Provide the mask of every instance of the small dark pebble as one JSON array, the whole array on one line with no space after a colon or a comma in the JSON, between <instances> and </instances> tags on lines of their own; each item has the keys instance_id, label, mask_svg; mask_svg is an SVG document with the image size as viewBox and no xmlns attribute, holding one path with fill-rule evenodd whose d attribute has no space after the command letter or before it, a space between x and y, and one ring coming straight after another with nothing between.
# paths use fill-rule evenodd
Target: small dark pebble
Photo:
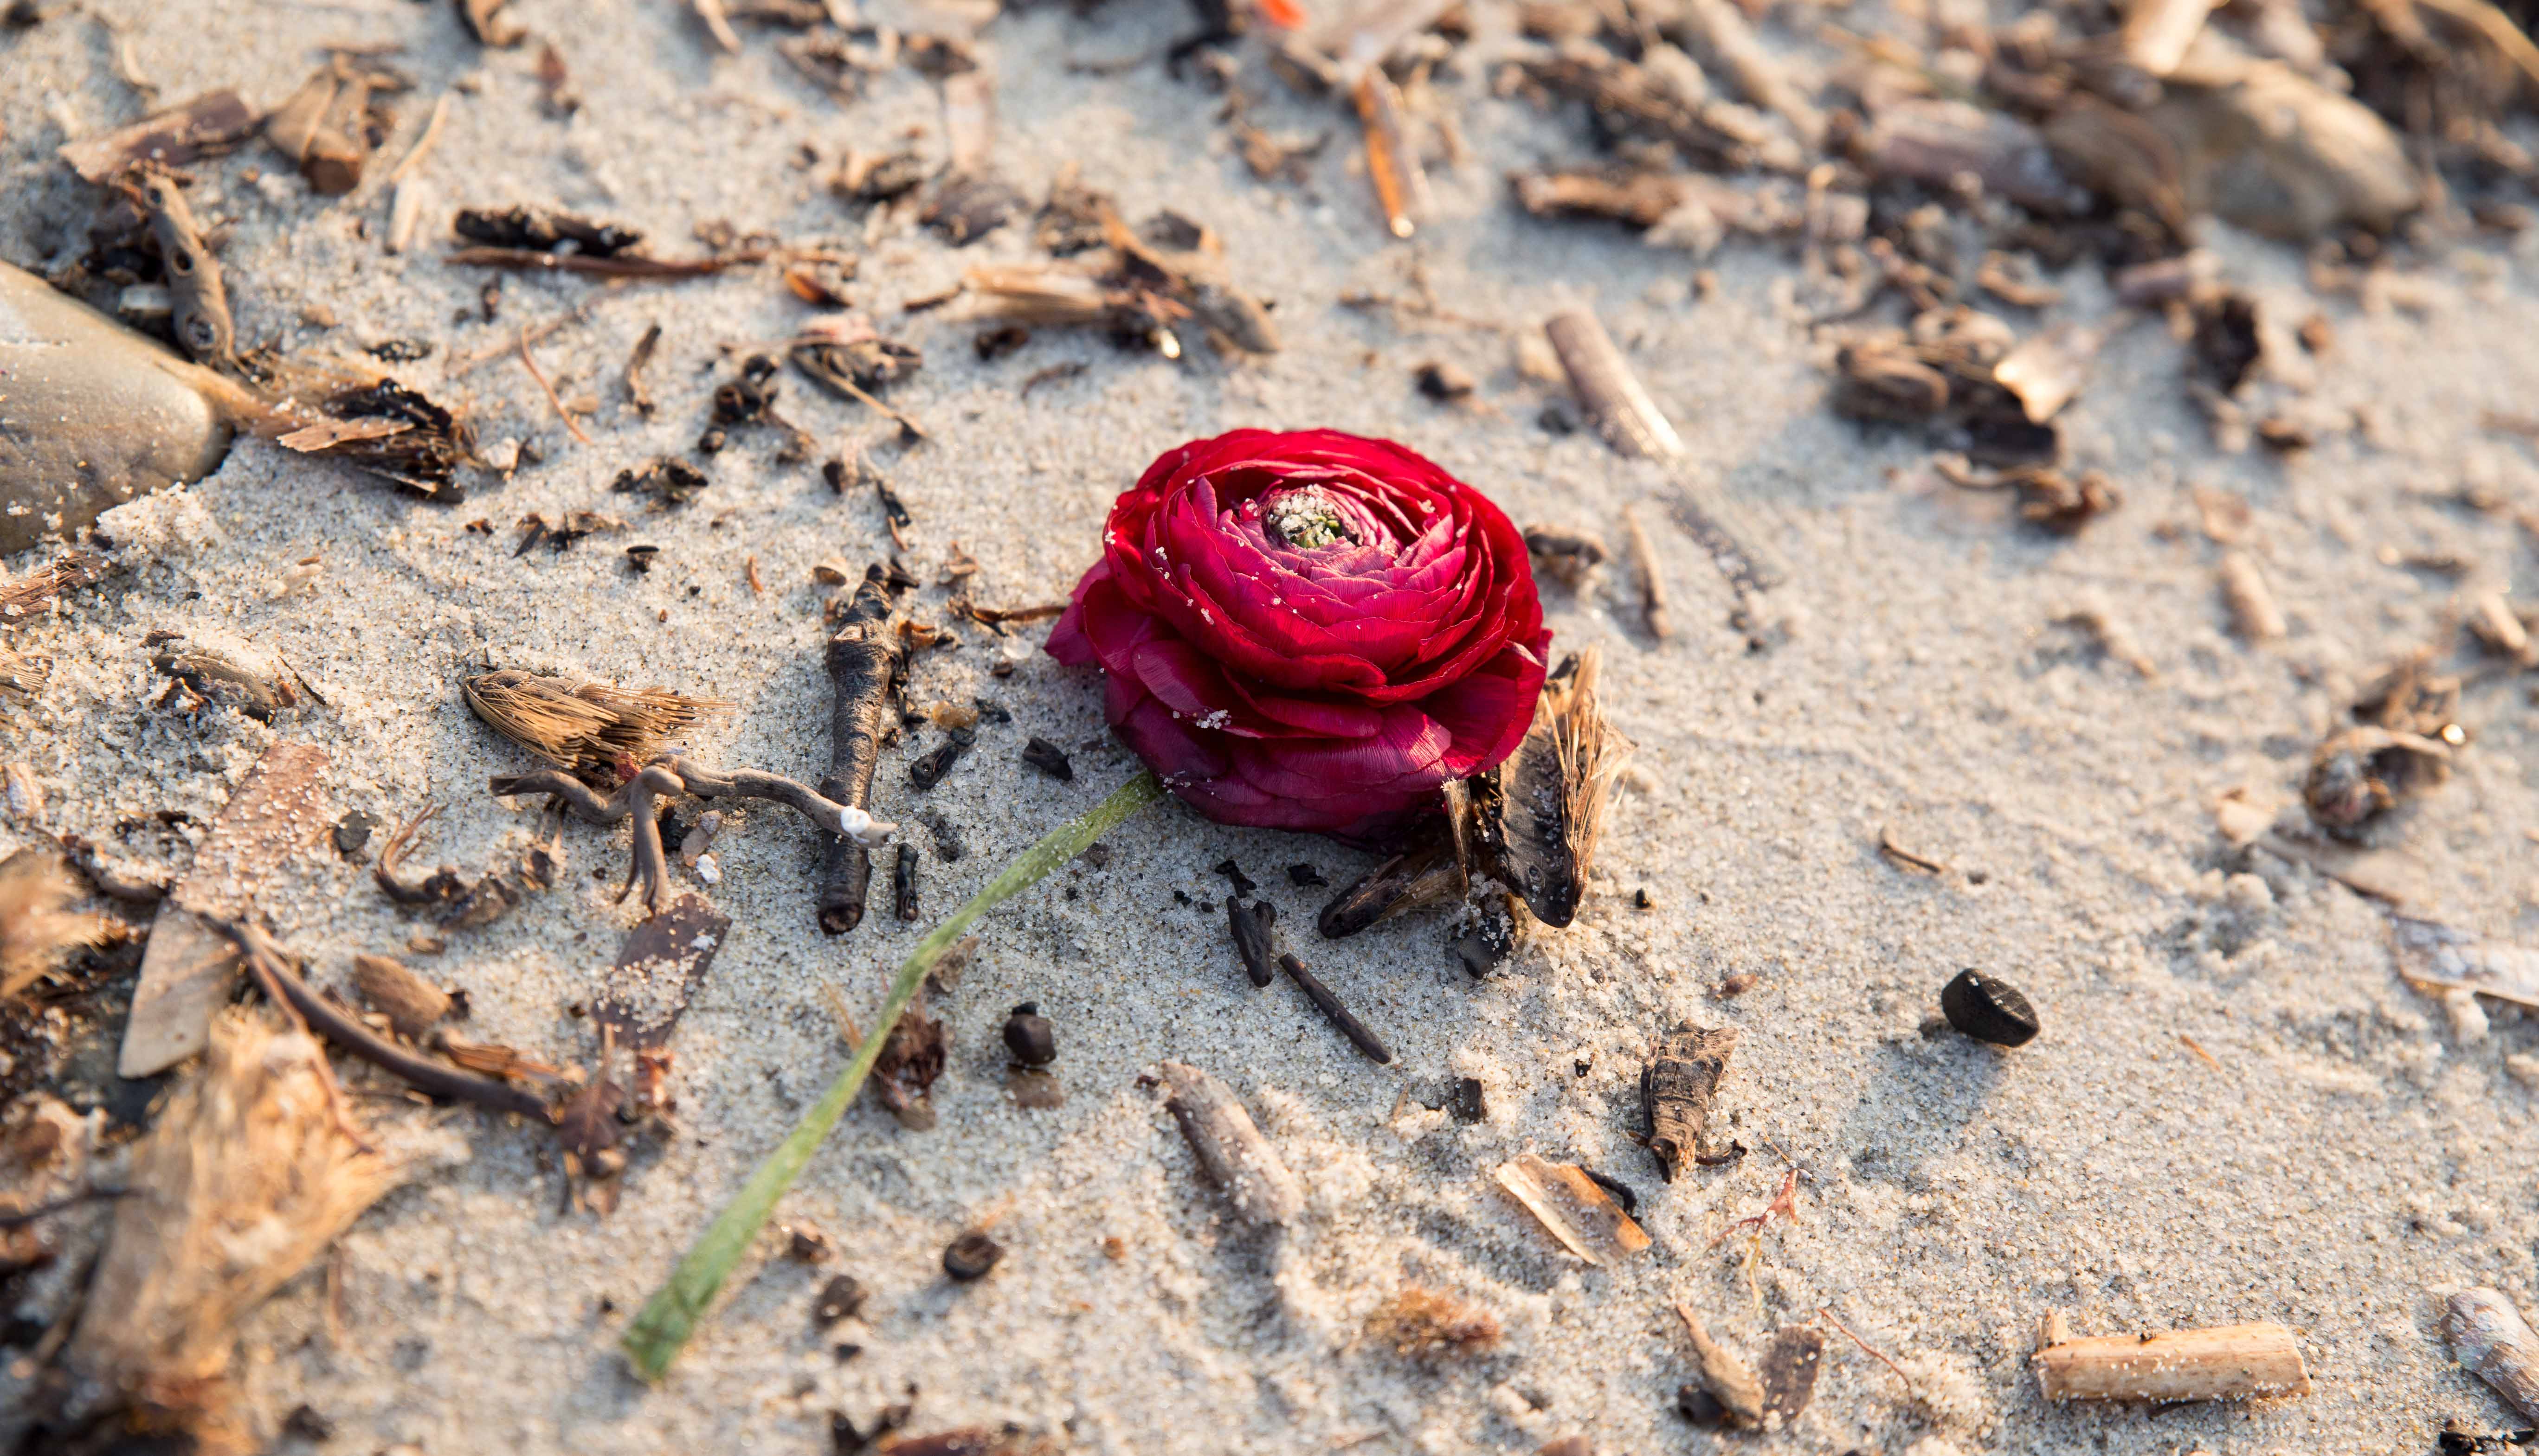
<instances>
[{"instance_id":1,"label":"small dark pebble","mask_svg":"<svg viewBox=\"0 0 2539 1456\"><path fill-rule=\"evenodd\" d=\"M1573 408L1564 402L1554 401L1546 404L1538 416L1538 423L1545 432L1556 435L1566 435L1576 432L1579 427L1579 419Z\"/></svg>"},{"instance_id":2,"label":"small dark pebble","mask_svg":"<svg viewBox=\"0 0 2539 1456\"><path fill-rule=\"evenodd\" d=\"M1327 887L1329 883L1317 867L1309 863L1298 862L1287 867L1286 873L1292 885L1300 888L1317 887Z\"/></svg>"},{"instance_id":3,"label":"small dark pebble","mask_svg":"<svg viewBox=\"0 0 2539 1456\"><path fill-rule=\"evenodd\" d=\"M1452 959L1475 980L1482 980L1511 958L1514 949L1513 925L1500 912L1484 910L1478 917L1449 932L1448 947Z\"/></svg>"},{"instance_id":4,"label":"small dark pebble","mask_svg":"<svg viewBox=\"0 0 2539 1456\"><path fill-rule=\"evenodd\" d=\"M1483 1085L1477 1078L1464 1077L1456 1082L1449 1103L1451 1114L1457 1122L1469 1125L1483 1121L1486 1115Z\"/></svg>"},{"instance_id":5,"label":"small dark pebble","mask_svg":"<svg viewBox=\"0 0 2539 1456\"><path fill-rule=\"evenodd\" d=\"M1583 1165L1580 1170L1618 1204L1626 1216L1636 1216L1638 1204L1638 1197L1634 1190L1617 1180Z\"/></svg>"},{"instance_id":6,"label":"small dark pebble","mask_svg":"<svg viewBox=\"0 0 2539 1456\"><path fill-rule=\"evenodd\" d=\"M638 573L648 573L661 550L656 545L637 544L626 548L624 554L629 565Z\"/></svg>"},{"instance_id":7,"label":"small dark pebble","mask_svg":"<svg viewBox=\"0 0 2539 1456\"><path fill-rule=\"evenodd\" d=\"M1172 892L1173 896L1177 903L1186 907L1193 906L1197 903L1190 894L1183 891L1177 889Z\"/></svg>"},{"instance_id":8,"label":"small dark pebble","mask_svg":"<svg viewBox=\"0 0 2539 1456\"><path fill-rule=\"evenodd\" d=\"M1003 1256L1004 1248L983 1231L973 1230L961 1234L945 1250L941 1260L945 1273L956 1281L971 1282L986 1277Z\"/></svg>"},{"instance_id":9,"label":"small dark pebble","mask_svg":"<svg viewBox=\"0 0 2539 1456\"><path fill-rule=\"evenodd\" d=\"M1056 1054L1053 1025L1039 1013L1036 1004L1027 1002L1016 1006L1002 1028L1002 1040L1016 1063L1030 1067L1045 1066L1054 1061Z\"/></svg>"},{"instance_id":10,"label":"small dark pebble","mask_svg":"<svg viewBox=\"0 0 2539 1456\"><path fill-rule=\"evenodd\" d=\"M1654 908L1656 901L1647 888L1643 887L1635 891L1633 898L1633 904L1635 908L1645 910Z\"/></svg>"},{"instance_id":11,"label":"small dark pebble","mask_svg":"<svg viewBox=\"0 0 2539 1456\"><path fill-rule=\"evenodd\" d=\"M1015 671L1015 664L1009 660L1000 658L990 669L991 676L999 679L1010 678Z\"/></svg>"},{"instance_id":12,"label":"small dark pebble","mask_svg":"<svg viewBox=\"0 0 2539 1456\"><path fill-rule=\"evenodd\" d=\"M377 818L365 812L357 810L346 814L332 827L333 843L341 856L352 860L361 855L379 822Z\"/></svg>"},{"instance_id":13,"label":"small dark pebble","mask_svg":"<svg viewBox=\"0 0 2539 1456\"><path fill-rule=\"evenodd\" d=\"M2037 1035L2040 1026L2035 1012L2024 994L2005 982L1968 967L1949 982L1941 994L1941 1007L1949 1023L1963 1034L1988 1043L2009 1047L2021 1046Z\"/></svg>"},{"instance_id":14,"label":"small dark pebble","mask_svg":"<svg viewBox=\"0 0 2539 1456\"><path fill-rule=\"evenodd\" d=\"M839 1343L832 1350L837 1362L844 1363L855 1358L862 1353L863 1348L860 1344L847 1343Z\"/></svg>"},{"instance_id":15,"label":"small dark pebble","mask_svg":"<svg viewBox=\"0 0 2539 1456\"><path fill-rule=\"evenodd\" d=\"M1028 740L1021 754L1022 761L1062 781L1071 781L1074 775L1067 755L1056 745L1041 737L1035 736Z\"/></svg>"},{"instance_id":16,"label":"small dark pebble","mask_svg":"<svg viewBox=\"0 0 2539 1456\"><path fill-rule=\"evenodd\" d=\"M823 1327L855 1315L859 1311L867 1296L866 1289L853 1277L842 1274L831 1278L822 1288L814 1306L814 1317Z\"/></svg>"},{"instance_id":17,"label":"small dark pebble","mask_svg":"<svg viewBox=\"0 0 2539 1456\"><path fill-rule=\"evenodd\" d=\"M796 1225L789 1230L788 1258L808 1265L818 1265L830 1259L834 1253L833 1243L823 1231L808 1225Z\"/></svg>"},{"instance_id":18,"label":"small dark pebble","mask_svg":"<svg viewBox=\"0 0 2539 1456\"><path fill-rule=\"evenodd\" d=\"M1729 1421L1729 1412L1707 1389L1698 1384L1686 1383L1678 1390L1675 1408L1685 1420L1699 1426L1714 1428L1724 1426Z\"/></svg>"},{"instance_id":19,"label":"small dark pebble","mask_svg":"<svg viewBox=\"0 0 2539 1456\"><path fill-rule=\"evenodd\" d=\"M1214 872L1226 877L1236 895L1248 897L1254 893L1257 887L1244 873L1234 859L1229 858L1214 866Z\"/></svg>"},{"instance_id":20,"label":"small dark pebble","mask_svg":"<svg viewBox=\"0 0 2539 1456\"><path fill-rule=\"evenodd\" d=\"M920 790L929 789L939 782L975 743L975 734L967 730L956 730L946 742L912 762L910 766L911 782Z\"/></svg>"},{"instance_id":21,"label":"small dark pebble","mask_svg":"<svg viewBox=\"0 0 2539 1456\"><path fill-rule=\"evenodd\" d=\"M282 1423L282 1432L286 1435L312 1442L323 1442L330 1439L334 1431L333 1423L310 1406L304 1403L294 1408Z\"/></svg>"},{"instance_id":22,"label":"small dark pebble","mask_svg":"<svg viewBox=\"0 0 2539 1456\"><path fill-rule=\"evenodd\" d=\"M1099 871L1107 868L1111 862L1113 850L1106 842L1096 841L1078 853L1077 858L1095 870Z\"/></svg>"},{"instance_id":23,"label":"small dark pebble","mask_svg":"<svg viewBox=\"0 0 2539 1456\"><path fill-rule=\"evenodd\" d=\"M983 699L974 699L974 705L979 712L982 721L1007 725L1013 721L1011 712L999 704Z\"/></svg>"}]
</instances>

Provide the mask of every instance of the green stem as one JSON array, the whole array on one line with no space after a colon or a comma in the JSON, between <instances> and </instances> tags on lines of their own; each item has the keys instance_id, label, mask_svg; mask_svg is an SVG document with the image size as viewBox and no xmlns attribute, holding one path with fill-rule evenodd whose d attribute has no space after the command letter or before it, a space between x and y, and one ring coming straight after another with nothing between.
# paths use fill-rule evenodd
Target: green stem
<instances>
[{"instance_id":1,"label":"green stem","mask_svg":"<svg viewBox=\"0 0 2539 1456\"><path fill-rule=\"evenodd\" d=\"M1160 798L1163 790L1152 772L1141 772L1091 810L1041 839L959 910L928 933L905 961L883 1004L872 1030L820 1100L762 1163L640 1312L621 1341L637 1374L648 1382L660 1380L727 1278L816 1150L855 1099L897 1022L934 962L983 913L1048 876L1109 830Z\"/></svg>"}]
</instances>

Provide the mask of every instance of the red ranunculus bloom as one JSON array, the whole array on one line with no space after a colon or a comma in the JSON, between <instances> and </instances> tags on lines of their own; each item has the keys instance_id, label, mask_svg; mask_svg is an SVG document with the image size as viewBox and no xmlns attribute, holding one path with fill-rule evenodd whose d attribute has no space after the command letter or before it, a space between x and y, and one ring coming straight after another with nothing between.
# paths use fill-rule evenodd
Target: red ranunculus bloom
<instances>
[{"instance_id":1,"label":"red ranunculus bloom","mask_svg":"<svg viewBox=\"0 0 2539 1456\"><path fill-rule=\"evenodd\" d=\"M1382 843L1438 803L1438 786L1493 766L1513 752L1531 725L1549 644L1523 538L1494 504L1430 461L1393 442L1324 430L1287 432L1242 430L1167 451L1113 505L1102 560L1082 577L1048 648L1066 664L1098 663L1106 675L1106 714L1115 731L1186 802L1218 823L1323 832L1360 843Z\"/></svg>"}]
</instances>

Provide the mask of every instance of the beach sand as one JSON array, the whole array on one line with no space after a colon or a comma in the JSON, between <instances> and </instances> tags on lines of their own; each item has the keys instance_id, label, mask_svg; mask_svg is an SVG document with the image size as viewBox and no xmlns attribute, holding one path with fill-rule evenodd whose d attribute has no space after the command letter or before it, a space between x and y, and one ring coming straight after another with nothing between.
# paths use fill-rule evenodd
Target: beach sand
<instances>
[{"instance_id":1,"label":"beach sand","mask_svg":"<svg viewBox=\"0 0 2539 1456\"><path fill-rule=\"evenodd\" d=\"M2105 471L2125 504L2067 540L1935 475L1924 436L1837 420L1788 250L1736 242L1699 262L1598 225L1528 220L1506 199L1505 169L1586 151L1579 122L1487 95L1488 59L1514 24L1494 3L1440 87L1467 160L1435 168L1436 216L1407 245L1383 236L1343 108L1293 98L1246 62L1262 125L1335 135L1302 188L1259 184L1227 151L1206 91L1163 77L1155 54L1192 22L1163 0L1006 15L990 28L1001 171L1035 198L1068 161L1133 219L1170 207L1216 230L1235 277L1276 302L1278 355L1167 360L1061 329L982 364L966 300L902 318L975 264L1036 257L1022 225L956 251L900 216L867 225L824 188L847 148L940 147L934 87L903 69L845 106L801 82L759 30L728 57L670 0L521 0L513 11L563 53L583 104L566 121L540 114L536 47L481 51L443 5L92 2L0 45L0 256L36 269L78 253L89 200L52 149L143 109L112 69L106 19L167 101L220 85L278 101L334 42L399 44L398 157L446 88L462 85L423 175L449 205L556 204L626 222L677 256L703 223L860 250L854 301L927 357L892 398L933 432L921 448L789 373L779 406L834 454L865 447L914 515L906 559L929 584L958 543L983 606L1056 602L1094 558L1106 505L1162 449L1234 427L1334 428L1399 438L1488 493L1513 517L1621 535L1637 501L1675 597L1677 636L1648 636L1625 564L1544 598L1558 652L1601 644L1609 712L1635 745L1584 911L1478 984L1448 961L1433 914L1325 944L1290 863L1344 885L1372 861L1319 839L1221 828L1168 803L985 923L978 960L935 1009L953 1037L932 1132L907 1132L865 1098L779 1209L835 1240L828 1266L791 1263L772 1228L664 1385L639 1385L614 1346L630 1314L845 1061L824 987L866 1017L919 931L1136 768L1103 729L1098 682L1029 649L1001 681L986 633L918 659L908 701L989 699L1011 712L936 789L917 794L904 765L941 737L918 727L882 762L875 812L938 811L963 829L968 857L925 865L924 922L816 930L812 834L765 806L727 817L712 897L733 928L675 1038L677 1133L637 1153L613 1217L567 1214L551 1140L454 1109L470 1157L392 1193L340 1241L340 1337L312 1270L241 1329L241 1376L265 1431L304 1403L335 1423L332 1451L806 1452L913 1398L912 1431L1009 1423L1085 1452L1522 1451L1582 1431L1602 1450L2346 1452L2428 1449L2443 1420L2519 1424L2442 1345L2441 1296L2471 1283L2534 1299L2533 1024L2501 1005L2468 1026L2395 974L2384 907L2303 867L2221 841L2210 804L2239 786L2296 816L2309 750L2379 668L2424 644L2457 647L2462 602L2528 577L2529 448L2479 424L2539 394L2539 302L2524 250L2480 242L2419 254L2410 309L2313 297L2298 250L2206 224L2206 240L2277 320L2332 319L2309 401L2362 419L2295 456L2217 450L2161 321L2122 315L2089 267L2021 331L2073 319L2113 332L2065 428L2075 466ZM115 518L125 572L34 634L60 665L40 702L0 715L0 760L27 763L51 802L45 827L115 845L117 821L179 809L205 822L277 737L325 748L334 805L393 823L441 805L416 865L503 863L543 825L484 785L530 762L468 714L457 687L483 666L559 667L728 700L692 746L707 761L817 778L829 752L818 561L889 550L876 500L776 458L777 432L739 430L694 504L655 513L610 480L696 438L714 386L807 314L764 268L679 285L511 277L494 324L441 241L388 257L379 177L331 201L254 145L198 168L195 211L219 222L242 339L340 355L407 336L438 347L397 374L546 458L448 506L249 440L213 479ZM2411 911L2501 940L2539 934L2527 680L2500 673L2467 688L2457 777L2381 834L2415 887ZM626 836L569 825L562 885L415 965L471 997L467 1034L570 1065L592 1056L587 1002L636 912L615 900ZM2272 1320L2298 1331L2316 1391L2247 1406L2047 1408L2025 1363L2047 1310L2086 1335ZM1602 316L1692 449L1681 468L1619 459L1591 432L1549 433L1515 340L1574 306ZM1284 1236L1244 1232L1141 1077L1169 1058L1223 1077L1308 1186L1307 1214ZM1818 1320L1830 1336L1817 1401L1774 1437L1700 1431L1672 1409L1692 1368L1675 1300L1750 1356L1781 1326ZM1667 1184L1634 1139L1641 1061L1681 1019L1742 1029L1716 1114L1747 1156ZM280 652L324 697L280 723L151 710L150 631L223 634ZM258 905L322 985L422 928L322 846L295 862ZM1529 1150L1628 1183L1655 1247L1616 1269L1582 1266L1492 1185L1491 1169ZM1288 983L1250 988L1214 909L1229 855L1267 888L1289 943L1394 1048L1391 1068L1361 1061ZM1681 472L1743 502L1791 570L1750 619L1669 508ZM1411 1284L1474 1300L1506 1326L1495 1352L1420 1362L1363 1338L1368 1311ZM2191 492L2233 495L2292 631L2268 645L2234 637ZM2023 987L2045 1030L2008 1053L1925 1026L1963 965ZM1015 1108L995 1028L1025 999L1056 1023L1063 1109ZM453 367L590 298L589 316L535 346L561 396L599 401L576 443L513 358ZM625 532L515 557L515 520L585 507L623 516ZM983 1225L1009 1250L985 1282L946 1282L942 1246ZM2119 624L2156 671L2146 679L2060 618L2093 608ZM870 1288L862 1316L822 1332L809 1309L833 1272ZM626 406L617 370L656 323L652 420ZM1412 370L1438 359L1479 378L1465 408L1423 399ZM1410 297L1416 268L1442 313L1342 307L1352 290ZM1018 762L1031 734L1073 754L1065 785ZM1464 1126L1441 1107L1454 1078L1482 1083L1487 1115ZM1744 1231L1796 1168L1795 1216ZM1923 874L1881 855L1881 831L1948 868ZM2466 485L2512 502L2484 514L2437 497ZM1902 1365L1912 1387L1822 1320L1823 1310ZM2453 577L2382 554L2465 562Z\"/></svg>"}]
</instances>

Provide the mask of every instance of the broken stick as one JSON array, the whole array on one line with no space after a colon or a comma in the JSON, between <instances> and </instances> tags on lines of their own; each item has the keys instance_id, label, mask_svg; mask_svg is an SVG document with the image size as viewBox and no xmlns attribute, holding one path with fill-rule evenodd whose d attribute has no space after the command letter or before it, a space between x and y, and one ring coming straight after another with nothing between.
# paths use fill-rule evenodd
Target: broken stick
<instances>
[{"instance_id":1,"label":"broken stick","mask_svg":"<svg viewBox=\"0 0 2539 1456\"><path fill-rule=\"evenodd\" d=\"M855 593L839 630L828 642L825 658L834 693L831 763L819 787L825 797L856 809L866 809L883 740L896 724L895 695L904 659L899 637L888 629L892 607L884 573L874 566ZM871 862L868 847L842 834L828 841L823 854L817 916L822 931L833 936L856 928L868 906Z\"/></svg>"},{"instance_id":2,"label":"broken stick","mask_svg":"<svg viewBox=\"0 0 2539 1456\"><path fill-rule=\"evenodd\" d=\"M2443 1330L2462 1364L2494 1387L2524 1419L2539 1420L2539 1340L2511 1301L2497 1290L2476 1287L2453 1294L2448 1301Z\"/></svg>"},{"instance_id":3,"label":"broken stick","mask_svg":"<svg viewBox=\"0 0 2539 1456\"><path fill-rule=\"evenodd\" d=\"M2309 1394L2311 1385L2295 1334L2281 1325L2260 1323L2162 1333L2078 1339L2060 1338L2059 1319L2049 1319L2048 1340L2033 1357L2042 1396L2049 1401L2092 1400L2138 1400L2163 1403Z\"/></svg>"},{"instance_id":4,"label":"broken stick","mask_svg":"<svg viewBox=\"0 0 2539 1456\"><path fill-rule=\"evenodd\" d=\"M1303 1187L1260 1132L1247 1110L1223 1082L1198 1068L1167 1061L1158 1068L1167 1093L1167 1104L1209 1178L1218 1185L1243 1219L1252 1223L1283 1225L1293 1221L1303 1209Z\"/></svg>"}]
</instances>

